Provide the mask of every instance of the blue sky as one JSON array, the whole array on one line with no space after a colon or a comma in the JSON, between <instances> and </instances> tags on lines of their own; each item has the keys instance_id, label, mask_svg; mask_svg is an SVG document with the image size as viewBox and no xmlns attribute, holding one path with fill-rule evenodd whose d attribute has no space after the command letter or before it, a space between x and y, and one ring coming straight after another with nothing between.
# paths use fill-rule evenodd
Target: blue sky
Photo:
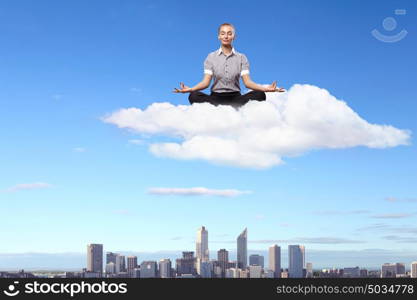
<instances>
[{"instance_id":1,"label":"blue sky","mask_svg":"<svg viewBox=\"0 0 417 300\"><path fill-rule=\"evenodd\" d=\"M211 164L205 161L187 161L156 157L143 145L131 144L129 140L141 138L133 133L102 122L103 116L121 108L135 107L144 109L154 102L169 102L175 105L188 104L187 95L171 93L181 80L191 86L201 81L204 57L219 46L216 36L217 26L224 22L232 22L237 28L236 50L246 54L251 64L251 77L257 83L270 83L275 80L287 89L298 82L322 87L346 103L368 123L385 124L416 133L415 113L417 109L416 1L227 1L194 2L189 1L1 1L0 6L0 84L1 117L0 194L2 227L6 228L0 248L0 253L84 251L87 243L103 243L106 250L152 251L193 249L196 230L203 224L208 228L211 250L236 247L231 242L247 226L251 249L265 249L275 240L285 249L289 243L300 243L317 250L381 249L394 250L415 249L417 228L416 149L412 135L410 145L383 149L360 147L335 150L315 150L298 157L285 158L285 164L264 170L257 170ZM162 195L148 194L151 187L229 189L253 192L234 197ZM383 43L370 34L374 28L386 34L395 34L405 29L409 34L397 43ZM398 27L391 32L384 31L382 21L388 17L395 17ZM48 183L48 187L31 189L13 188L20 184L40 183ZM394 15L394 9L406 9L406 15Z\"/></svg>"}]
</instances>

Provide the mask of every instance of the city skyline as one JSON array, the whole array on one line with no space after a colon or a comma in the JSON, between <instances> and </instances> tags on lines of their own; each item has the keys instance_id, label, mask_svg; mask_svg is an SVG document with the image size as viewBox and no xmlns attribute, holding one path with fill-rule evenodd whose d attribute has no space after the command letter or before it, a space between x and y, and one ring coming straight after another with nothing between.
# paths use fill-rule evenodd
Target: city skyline
<instances>
[{"instance_id":1,"label":"city skyline","mask_svg":"<svg viewBox=\"0 0 417 300\"><path fill-rule=\"evenodd\" d=\"M314 265L312 260L307 260L305 246L303 245L288 245L288 249L287 256L281 254L281 246L276 245L271 245L268 249L260 250L251 250L248 256L247 244L248 231L246 227L236 238L236 248L212 250L211 252L218 252L214 259L203 259L199 258L198 251L202 249L201 244L202 238L204 242L205 253L209 253L209 247L208 230L204 225L197 229L197 236L195 242L195 247L196 251L182 251L182 258L173 259L168 257L150 258L144 258L142 253L135 255L114 251L104 250L103 244L92 243L87 245L86 265L85 270L92 273L97 273L116 274L124 272L131 277L135 277L136 272L140 275L140 269L143 263L147 266L151 265L150 270L148 275L141 275L141 277L153 277L158 267L150 262L159 261L165 269L167 264L177 267L177 264L184 265L181 269L188 270L194 265L198 274L206 272L214 260L217 261L221 274L225 275L228 268L235 267L241 269L245 269L251 266L260 266L262 269L256 270L249 269L254 272L267 271L271 273L269 275L280 279L282 270L287 270L287 277L299 277L304 275L308 277L312 277L313 265L318 269L325 270L336 270L341 267L326 267ZM385 261L380 268L370 268L371 271L375 269L381 269L381 273L392 273L403 274L407 268L407 263L392 263ZM357 277L361 270L368 267L355 263L356 267L344 267L346 274L350 273ZM409 271L414 274L416 270L414 255ZM401 264L403 271L398 271L399 264ZM144 259L139 265L138 257ZM24 269L23 265L15 268L18 269ZM283 260L288 262L287 265L281 263ZM230 256L229 253L234 253L236 257ZM383 271L385 266L387 271ZM189 274L186 270L184 274ZM389 261L393 261L392 257Z\"/></svg>"},{"instance_id":2,"label":"city skyline","mask_svg":"<svg viewBox=\"0 0 417 300\"><path fill-rule=\"evenodd\" d=\"M264 264L264 256L257 254L249 255L249 262L242 260L243 253L238 260L234 261L229 260L228 251L224 249L219 249L217 259L207 260L194 256L195 251L182 251L182 257L175 260L175 269L170 258L164 258L157 261L152 260L142 261L139 265L137 256L126 256L119 253L108 251L104 257L103 244L87 244L86 267L82 271L59 274L55 271L42 271L32 274L21 269L17 272L8 272L0 269L0 277L7 278L31 278L35 277L94 278L100 277L121 278L242 278L343 278L349 277L354 278L378 277L385 278L393 277L402 278L417 278L417 261L411 262L409 270L405 263L383 263L379 271L371 270L359 266L353 267L335 268L327 269L323 268L313 269L313 262L306 262L305 257L306 252L304 245L288 245L288 268L280 268L281 261L280 248L277 244L268 248L269 262L268 268ZM201 249L201 232L204 231L207 237L208 232L203 225L197 230L196 249ZM241 248L247 237L247 228L237 237L237 248ZM103 260L105 256L105 266L103 270ZM242 249L236 251L242 252Z\"/></svg>"}]
</instances>

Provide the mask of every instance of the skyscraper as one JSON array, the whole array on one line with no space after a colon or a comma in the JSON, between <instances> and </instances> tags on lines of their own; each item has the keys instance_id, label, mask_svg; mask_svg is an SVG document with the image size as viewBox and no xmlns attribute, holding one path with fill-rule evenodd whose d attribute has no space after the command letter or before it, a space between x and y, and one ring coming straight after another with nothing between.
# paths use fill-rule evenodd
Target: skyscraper
<instances>
[{"instance_id":1,"label":"skyscraper","mask_svg":"<svg viewBox=\"0 0 417 300\"><path fill-rule=\"evenodd\" d=\"M289 245L288 248L289 261L288 268L288 276L291 278L303 278L303 272L305 261L305 247L300 245Z\"/></svg>"},{"instance_id":2,"label":"skyscraper","mask_svg":"<svg viewBox=\"0 0 417 300\"><path fill-rule=\"evenodd\" d=\"M140 278L153 278L157 277L157 265L156 261L143 261L140 266Z\"/></svg>"},{"instance_id":3,"label":"skyscraper","mask_svg":"<svg viewBox=\"0 0 417 300\"><path fill-rule=\"evenodd\" d=\"M119 255L116 259L116 264L117 264L117 260L119 260L119 271L117 271L117 265L116 266L116 272L126 272L126 259L124 255Z\"/></svg>"},{"instance_id":4,"label":"skyscraper","mask_svg":"<svg viewBox=\"0 0 417 300\"><path fill-rule=\"evenodd\" d=\"M180 259L176 259L176 270L177 276L180 276L184 274L190 274L195 275L196 273L195 264L196 260L194 256L194 252L190 251L186 251L184 252L183 253L183 257Z\"/></svg>"},{"instance_id":5,"label":"skyscraper","mask_svg":"<svg viewBox=\"0 0 417 300\"><path fill-rule=\"evenodd\" d=\"M228 267L229 259L228 255L228 251L225 249L220 249L217 253L218 259L218 263L221 269L221 277L225 277L225 272Z\"/></svg>"},{"instance_id":6,"label":"skyscraper","mask_svg":"<svg viewBox=\"0 0 417 300\"><path fill-rule=\"evenodd\" d=\"M273 271L274 273L274 278L281 278L281 249L278 245L274 245L270 247L269 248L269 269Z\"/></svg>"},{"instance_id":7,"label":"skyscraper","mask_svg":"<svg viewBox=\"0 0 417 300\"><path fill-rule=\"evenodd\" d=\"M129 277L133 278L134 276L134 269L138 267L137 262L137 256L128 256L127 259L127 272Z\"/></svg>"},{"instance_id":8,"label":"skyscraper","mask_svg":"<svg viewBox=\"0 0 417 300\"><path fill-rule=\"evenodd\" d=\"M209 261L208 237L208 232L203 225L197 232L196 247L196 258L202 261L202 262L206 262Z\"/></svg>"},{"instance_id":9,"label":"skyscraper","mask_svg":"<svg viewBox=\"0 0 417 300\"><path fill-rule=\"evenodd\" d=\"M159 262L159 274L160 278L171 278L171 270L172 266L171 261L170 259L161 259Z\"/></svg>"},{"instance_id":10,"label":"skyscraper","mask_svg":"<svg viewBox=\"0 0 417 300\"><path fill-rule=\"evenodd\" d=\"M247 228L245 228L243 232L238 236L237 241L237 258L238 268L245 269L247 266Z\"/></svg>"},{"instance_id":11,"label":"skyscraper","mask_svg":"<svg viewBox=\"0 0 417 300\"><path fill-rule=\"evenodd\" d=\"M101 244L88 244L87 247L87 271L92 272L98 273L102 274L103 270L103 245Z\"/></svg>"},{"instance_id":12,"label":"skyscraper","mask_svg":"<svg viewBox=\"0 0 417 300\"><path fill-rule=\"evenodd\" d=\"M121 254L116 254L115 261L115 270L116 274L121 272L125 272L125 256L119 255Z\"/></svg>"}]
</instances>

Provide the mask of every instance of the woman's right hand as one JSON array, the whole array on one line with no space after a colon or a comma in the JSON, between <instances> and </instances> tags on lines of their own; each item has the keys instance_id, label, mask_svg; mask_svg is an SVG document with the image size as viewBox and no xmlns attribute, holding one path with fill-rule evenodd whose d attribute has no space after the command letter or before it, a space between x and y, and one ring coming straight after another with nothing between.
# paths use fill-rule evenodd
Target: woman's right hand
<instances>
[{"instance_id":1,"label":"woman's right hand","mask_svg":"<svg viewBox=\"0 0 417 300\"><path fill-rule=\"evenodd\" d=\"M185 93L192 92L192 89L189 87L185 85L183 84L185 83L180 82L180 89L176 88L175 88L173 92L176 93Z\"/></svg>"}]
</instances>

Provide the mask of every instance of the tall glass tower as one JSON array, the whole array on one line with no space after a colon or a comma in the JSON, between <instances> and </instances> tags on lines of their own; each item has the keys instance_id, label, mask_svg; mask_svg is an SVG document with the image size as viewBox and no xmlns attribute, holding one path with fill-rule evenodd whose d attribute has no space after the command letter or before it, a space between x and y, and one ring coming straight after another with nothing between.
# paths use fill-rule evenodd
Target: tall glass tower
<instances>
[{"instance_id":1,"label":"tall glass tower","mask_svg":"<svg viewBox=\"0 0 417 300\"><path fill-rule=\"evenodd\" d=\"M305 247L300 245L289 245L288 248L289 261L288 274L290 278L303 278L303 272L305 261Z\"/></svg>"},{"instance_id":2,"label":"tall glass tower","mask_svg":"<svg viewBox=\"0 0 417 300\"><path fill-rule=\"evenodd\" d=\"M247 265L247 228L245 228L243 232L238 236L237 241L237 262L238 268L245 269L246 269Z\"/></svg>"}]
</instances>

